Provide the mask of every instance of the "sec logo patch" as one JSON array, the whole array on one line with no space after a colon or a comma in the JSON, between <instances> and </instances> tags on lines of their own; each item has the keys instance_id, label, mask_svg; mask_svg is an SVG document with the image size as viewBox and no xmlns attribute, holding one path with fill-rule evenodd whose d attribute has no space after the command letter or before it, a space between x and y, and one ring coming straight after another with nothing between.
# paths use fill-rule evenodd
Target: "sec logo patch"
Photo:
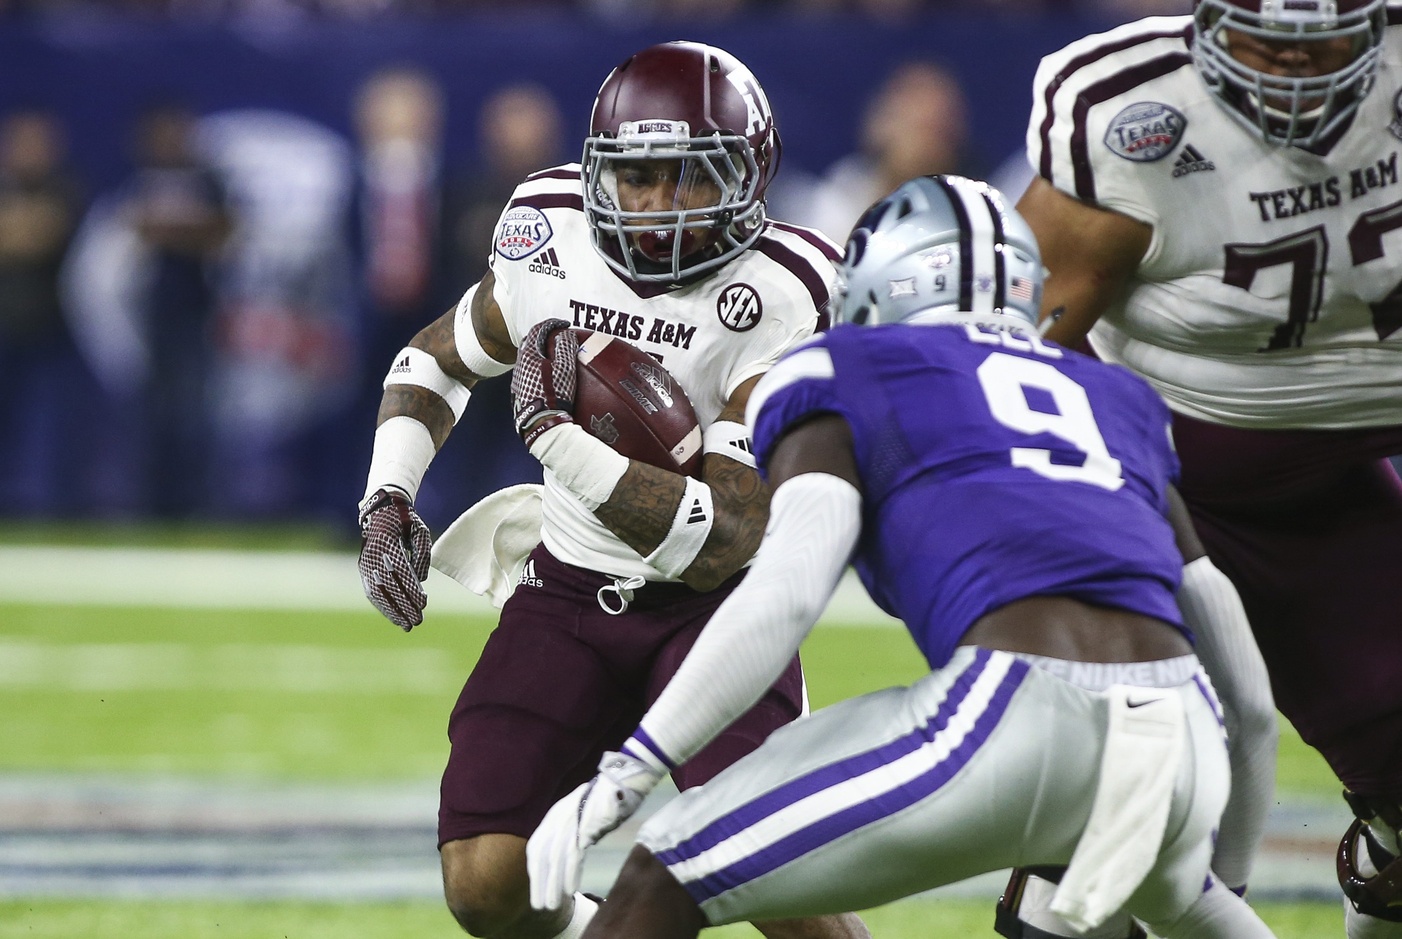
<instances>
[{"instance_id":1,"label":"sec logo patch","mask_svg":"<svg viewBox=\"0 0 1402 939\"><path fill-rule=\"evenodd\" d=\"M495 252L508 260L521 260L538 251L550 238L553 233L548 220L540 210L530 206L517 206L508 210L503 217L495 236Z\"/></svg>"},{"instance_id":2,"label":"sec logo patch","mask_svg":"<svg viewBox=\"0 0 1402 939\"><path fill-rule=\"evenodd\" d=\"M749 284L737 283L727 286L721 293L717 301L717 313L722 324L732 331L745 332L755 327L762 317L762 305L759 295Z\"/></svg>"}]
</instances>

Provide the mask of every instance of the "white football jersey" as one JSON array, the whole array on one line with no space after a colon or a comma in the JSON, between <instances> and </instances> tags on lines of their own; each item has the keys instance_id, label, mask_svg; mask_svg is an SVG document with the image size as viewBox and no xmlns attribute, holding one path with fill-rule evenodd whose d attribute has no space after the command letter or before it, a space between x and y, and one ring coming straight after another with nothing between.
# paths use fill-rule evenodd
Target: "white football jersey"
<instances>
[{"instance_id":1,"label":"white football jersey","mask_svg":"<svg viewBox=\"0 0 1402 939\"><path fill-rule=\"evenodd\" d=\"M713 423L740 384L767 371L787 348L814 333L830 299L838 250L817 232L771 221L753 248L702 280L678 287L630 282L609 268L594 248L583 210L578 164L569 164L531 175L515 192L499 219L490 264L495 276L494 296L516 345L537 322L556 317L583 328L612 334L655 356L686 391L703 429ZM616 536L546 470L542 533L547 549L567 563L621 577L637 575L653 581L666 579ZM455 328L472 328L461 303Z\"/></svg>"},{"instance_id":2,"label":"white football jersey","mask_svg":"<svg viewBox=\"0 0 1402 939\"><path fill-rule=\"evenodd\" d=\"M1176 411L1207 421L1248 428L1342 428L1402 424L1402 115L1402 25L1402 11L1393 10L1375 85L1344 132L1324 154L1269 145L1239 123L1209 91L1190 62L1190 17L1151 17L1076 42L1041 61L1026 143L1034 171L1077 199L1132 216L1154 227L1152 242L1126 292L1095 326L1090 337L1096 352L1145 376Z\"/></svg>"}]
</instances>

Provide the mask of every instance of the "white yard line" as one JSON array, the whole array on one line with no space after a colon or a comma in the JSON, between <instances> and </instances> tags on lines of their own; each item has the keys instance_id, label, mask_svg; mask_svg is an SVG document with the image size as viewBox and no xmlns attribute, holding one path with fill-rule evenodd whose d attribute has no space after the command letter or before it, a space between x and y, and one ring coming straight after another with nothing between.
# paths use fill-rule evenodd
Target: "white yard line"
<instances>
[{"instance_id":1,"label":"white yard line","mask_svg":"<svg viewBox=\"0 0 1402 939\"><path fill-rule=\"evenodd\" d=\"M361 591L354 554L323 552L270 552L194 549L132 548L0 545L0 602L44 604L151 606L208 609L346 610L363 611L370 608ZM824 616L823 623L900 627L897 621L878 610L849 571ZM427 584L430 610L490 615L495 612L489 603L435 570Z\"/></svg>"},{"instance_id":2,"label":"white yard line","mask_svg":"<svg viewBox=\"0 0 1402 939\"><path fill-rule=\"evenodd\" d=\"M437 696L456 694L464 674L451 655L440 649L344 649L313 645L248 643L208 645L176 642L72 643L7 638L0 633L0 689L30 688L57 691L167 691L200 690L251 692L423 694Z\"/></svg>"},{"instance_id":3,"label":"white yard line","mask_svg":"<svg viewBox=\"0 0 1402 939\"><path fill-rule=\"evenodd\" d=\"M0 897L78 896L348 899L442 898L436 846L436 779L369 785L269 784L236 779L202 780L134 776L73 776L57 774L0 774ZM1304 899L1335 902L1338 888L1333 873L1333 849L1349 818L1341 803L1307 801L1282 803L1271 816L1265 847L1251 883L1253 899ZM603 894L612 882L640 822L675 793L667 783L640 813L591 853L585 868L584 889ZM1007 878L996 872L940 890L939 895L996 898Z\"/></svg>"}]
</instances>

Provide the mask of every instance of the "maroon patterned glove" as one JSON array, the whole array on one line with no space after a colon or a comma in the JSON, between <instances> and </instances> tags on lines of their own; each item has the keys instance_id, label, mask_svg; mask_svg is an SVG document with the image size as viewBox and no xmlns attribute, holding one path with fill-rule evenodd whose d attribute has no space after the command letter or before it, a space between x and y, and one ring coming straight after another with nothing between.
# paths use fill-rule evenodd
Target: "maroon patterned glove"
<instances>
[{"instance_id":1,"label":"maroon patterned glove","mask_svg":"<svg viewBox=\"0 0 1402 939\"><path fill-rule=\"evenodd\" d=\"M361 510L360 521L362 540L358 566L364 592L372 604L387 618L406 632L422 621L427 598L421 584L429 575L432 540L430 531L415 510L410 499L399 491L381 488L372 495Z\"/></svg>"},{"instance_id":2,"label":"maroon patterned glove","mask_svg":"<svg viewBox=\"0 0 1402 939\"><path fill-rule=\"evenodd\" d=\"M516 430L528 447L546 430L561 423L573 421L571 411L574 404L579 346L578 338L570 331L568 322L561 319L548 319L531 328L524 338L519 348L511 385Z\"/></svg>"}]
</instances>

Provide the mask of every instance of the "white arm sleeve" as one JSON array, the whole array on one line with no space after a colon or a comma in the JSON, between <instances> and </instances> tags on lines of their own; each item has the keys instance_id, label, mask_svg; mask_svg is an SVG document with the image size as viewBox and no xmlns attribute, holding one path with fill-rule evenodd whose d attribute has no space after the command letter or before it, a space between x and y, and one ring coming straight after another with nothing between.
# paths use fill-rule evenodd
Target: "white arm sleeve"
<instances>
[{"instance_id":1,"label":"white arm sleeve","mask_svg":"<svg viewBox=\"0 0 1402 939\"><path fill-rule=\"evenodd\" d=\"M1186 564L1177 598L1185 623L1196 634L1196 651L1222 702L1227 732L1232 785L1229 801L1223 814L1212 864L1214 872L1231 888L1245 886L1265 830L1266 818L1274 799L1278 730L1277 717L1268 674L1237 591L1229 579L1205 556Z\"/></svg>"},{"instance_id":2,"label":"white arm sleeve","mask_svg":"<svg viewBox=\"0 0 1402 939\"><path fill-rule=\"evenodd\" d=\"M763 696L790 661L833 594L855 546L861 527L861 494L851 484L832 475L809 472L786 481L777 490L772 501L768 529L748 576L717 610L676 674L644 717L638 731L625 746L626 751L666 772L686 761Z\"/></svg>"}]
</instances>

